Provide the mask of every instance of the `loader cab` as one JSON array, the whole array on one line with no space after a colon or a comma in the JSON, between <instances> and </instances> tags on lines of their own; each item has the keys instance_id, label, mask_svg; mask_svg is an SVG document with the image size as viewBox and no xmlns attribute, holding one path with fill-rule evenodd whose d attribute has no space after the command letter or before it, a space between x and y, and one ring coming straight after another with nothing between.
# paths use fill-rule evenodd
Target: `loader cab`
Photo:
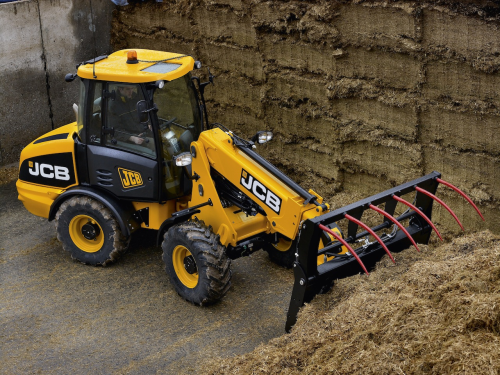
<instances>
[{"instance_id":1,"label":"loader cab","mask_svg":"<svg viewBox=\"0 0 500 375\"><path fill-rule=\"evenodd\" d=\"M192 184L182 167L176 167L173 157L183 152L189 151L191 142L196 141L202 130L200 100L189 73L171 81L136 83L81 79L80 100L78 115L79 135L77 142L77 153L80 166L78 174L85 177L80 180L89 186L105 190L122 199L162 202L191 194Z\"/></svg>"}]
</instances>

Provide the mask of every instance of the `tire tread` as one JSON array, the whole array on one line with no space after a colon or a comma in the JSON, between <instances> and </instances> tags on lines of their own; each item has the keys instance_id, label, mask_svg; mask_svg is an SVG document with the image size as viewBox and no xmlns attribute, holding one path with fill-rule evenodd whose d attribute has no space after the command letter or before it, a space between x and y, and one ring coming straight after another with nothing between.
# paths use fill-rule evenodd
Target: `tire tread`
<instances>
[{"instance_id":1,"label":"tire tread","mask_svg":"<svg viewBox=\"0 0 500 375\"><path fill-rule=\"evenodd\" d=\"M131 239L123 236L118 223L109 209L97 201L89 197L83 196L75 196L62 203L58 211L55 216L55 224L57 235L57 239L62 243L63 249L71 254L72 259L78 260L82 263L98 266L106 266L118 260L121 255L127 251ZM78 209L78 207L87 207L96 212L100 213L105 221L103 225L108 226L112 229L111 240L113 241L112 250L104 260L95 262L78 258L72 247L72 242L65 237L64 230L61 226L60 220L62 215L74 209Z\"/></svg>"},{"instance_id":2,"label":"tire tread","mask_svg":"<svg viewBox=\"0 0 500 375\"><path fill-rule=\"evenodd\" d=\"M164 235L164 239L162 244L163 254L163 259L166 265L166 270L170 277L178 294L188 301L196 305L208 305L216 302L225 296L231 285L231 272L230 268L231 262L227 257L225 247L219 243L219 236L214 234L211 225L207 227L203 221L194 220L185 222L177 225L169 229ZM175 276L174 277L168 269L169 256L168 245L170 241L175 241L179 236L184 238L195 246L199 253L199 257L206 269L206 273L204 276L200 271L198 284L202 285L207 283L206 288L194 288L197 292L194 296L190 294L185 294L181 285L181 290L177 287L178 283Z\"/></svg>"}]
</instances>

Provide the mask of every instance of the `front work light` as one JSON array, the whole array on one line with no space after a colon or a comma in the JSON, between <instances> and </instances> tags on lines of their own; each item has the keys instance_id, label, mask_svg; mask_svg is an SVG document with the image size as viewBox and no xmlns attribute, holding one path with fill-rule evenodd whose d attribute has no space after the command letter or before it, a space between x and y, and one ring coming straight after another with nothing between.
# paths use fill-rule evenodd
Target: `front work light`
<instances>
[{"instance_id":1,"label":"front work light","mask_svg":"<svg viewBox=\"0 0 500 375\"><path fill-rule=\"evenodd\" d=\"M192 162L192 156L190 152L184 152L176 156L174 156L176 166L182 167L190 165Z\"/></svg>"},{"instance_id":2,"label":"front work light","mask_svg":"<svg viewBox=\"0 0 500 375\"><path fill-rule=\"evenodd\" d=\"M264 131L260 131L251 138L250 139L252 142L261 144L261 145L265 143L271 141L269 140L273 139L273 132Z\"/></svg>"},{"instance_id":3,"label":"front work light","mask_svg":"<svg viewBox=\"0 0 500 375\"><path fill-rule=\"evenodd\" d=\"M273 133L270 131L259 131L258 133L254 135L251 139L252 142L256 143L263 144L271 140L273 136Z\"/></svg>"},{"instance_id":4,"label":"front work light","mask_svg":"<svg viewBox=\"0 0 500 375\"><path fill-rule=\"evenodd\" d=\"M269 131L263 131L265 132L261 132L258 136L258 142L261 144L263 144L271 140L273 136L273 133Z\"/></svg>"}]
</instances>

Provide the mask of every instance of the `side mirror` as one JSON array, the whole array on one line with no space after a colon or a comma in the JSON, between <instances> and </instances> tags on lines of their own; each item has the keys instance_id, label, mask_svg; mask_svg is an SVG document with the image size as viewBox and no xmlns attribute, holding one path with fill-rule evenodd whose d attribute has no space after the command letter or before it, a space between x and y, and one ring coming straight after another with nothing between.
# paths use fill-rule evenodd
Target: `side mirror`
<instances>
[{"instance_id":1,"label":"side mirror","mask_svg":"<svg viewBox=\"0 0 500 375\"><path fill-rule=\"evenodd\" d=\"M148 113L147 104L145 100L141 100L137 102L137 112L139 120L142 123L147 123L149 118L148 117Z\"/></svg>"},{"instance_id":2,"label":"side mirror","mask_svg":"<svg viewBox=\"0 0 500 375\"><path fill-rule=\"evenodd\" d=\"M255 135L250 139L250 140L255 143L263 144L271 140L273 136L273 133L269 131L260 131Z\"/></svg>"},{"instance_id":3,"label":"side mirror","mask_svg":"<svg viewBox=\"0 0 500 375\"><path fill-rule=\"evenodd\" d=\"M66 73L65 80L66 82L70 82L74 81L74 80L77 76L77 74L68 73L67 75Z\"/></svg>"}]
</instances>

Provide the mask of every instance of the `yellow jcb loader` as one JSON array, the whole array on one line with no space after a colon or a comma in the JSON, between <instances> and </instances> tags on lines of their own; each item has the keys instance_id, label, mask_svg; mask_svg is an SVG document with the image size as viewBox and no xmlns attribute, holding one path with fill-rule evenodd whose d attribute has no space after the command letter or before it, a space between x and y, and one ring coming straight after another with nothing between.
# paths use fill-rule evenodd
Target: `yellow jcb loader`
<instances>
[{"instance_id":1,"label":"yellow jcb loader","mask_svg":"<svg viewBox=\"0 0 500 375\"><path fill-rule=\"evenodd\" d=\"M432 230L439 234L430 220L433 202L437 201L454 214L435 194L438 184L444 184L463 195L477 209L470 199L435 172L334 211L315 191L305 190L255 151L256 147L272 139L272 133L262 130L249 140L242 139L223 125L209 124L203 90L214 80L209 70L209 81L203 82L190 72L202 66L189 55L138 49L120 51L83 62L77 66L77 74L66 74L66 81L79 81L80 94L76 122L56 129L33 141L22 151L17 184L19 198L30 213L55 221L58 240L74 259L86 264L104 266L114 261L127 250L132 235L139 227L156 230L167 272L174 287L180 296L197 305L213 303L224 296L231 284L230 261L264 248L276 264L294 269L295 279L286 325L287 332L295 323L298 309L317 294L328 290L336 279L368 270L384 255L403 250L411 245L428 243ZM369 209L380 213L380 224L371 228L360 221L364 211ZM336 222L343 219L349 220L346 234L342 234ZM408 207L398 218L393 216L398 203ZM413 191L416 195L411 203L400 197ZM389 229L390 233L377 235L382 229ZM369 234L376 240L370 243Z\"/></svg>"}]
</instances>

